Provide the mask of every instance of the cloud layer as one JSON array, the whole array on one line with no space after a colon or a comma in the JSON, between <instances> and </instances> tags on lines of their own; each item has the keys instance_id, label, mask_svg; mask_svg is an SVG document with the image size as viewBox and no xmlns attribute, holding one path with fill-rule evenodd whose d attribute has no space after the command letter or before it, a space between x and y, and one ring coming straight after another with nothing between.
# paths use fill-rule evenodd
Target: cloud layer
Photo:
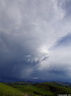
<instances>
[{"instance_id":1,"label":"cloud layer","mask_svg":"<svg viewBox=\"0 0 71 96\"><path fill-rule=\"evenodd\" d=\"M1 78L3 77L7 77L26 78L33 78L37 77L44 79L46 78L48 81L48 76L50 81L54 76L54 80L62 79L63 80L71 79L70 73L71 63L71 42L70 36L71 38L71 24L70 19L71 21L70 14L71 6L70 8L71 1L69 0L31 0L0 0L0 62ZM66 74L67 78L64 77Z\"/></svg>"}]
</instances>

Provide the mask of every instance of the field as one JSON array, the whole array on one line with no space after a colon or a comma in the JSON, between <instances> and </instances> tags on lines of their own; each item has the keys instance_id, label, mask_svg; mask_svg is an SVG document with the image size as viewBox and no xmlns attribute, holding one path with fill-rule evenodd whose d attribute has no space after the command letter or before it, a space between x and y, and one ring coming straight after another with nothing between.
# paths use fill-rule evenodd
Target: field
<instances>
[{"instance_id":1,"label":"field","mask_svg":"<svg viewBox=\"0 0 71 96\"><path fill-rule=\"evenodd\" d=\"M33 84L26 82L27 83L23 82L18 82L20 83L16 82L15 83L13 82L11 83L0 83L0 96L57 96L57 94L71 94L71 87L66 86L62 84L55 82L50 82L35 84Z\"/></svg>"}]
</instances>

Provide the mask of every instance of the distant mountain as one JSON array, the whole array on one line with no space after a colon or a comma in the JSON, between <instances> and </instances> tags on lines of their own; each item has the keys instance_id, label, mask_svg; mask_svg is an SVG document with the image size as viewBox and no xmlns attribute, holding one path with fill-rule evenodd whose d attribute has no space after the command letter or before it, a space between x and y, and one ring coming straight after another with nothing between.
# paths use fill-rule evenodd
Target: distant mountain
<instances>
[{"instance_id":1,"label":"distant mountain","mask_svg":"<svg viewBox=\"0 0 71 96\"><path fill-rule=\"evenodd\" d=\"M0 80L0 82L26 82L35 83L39 83L46 82L48 80L42 79L22 79L11 77L2 77Z\"/></svg>"}]
</instances>

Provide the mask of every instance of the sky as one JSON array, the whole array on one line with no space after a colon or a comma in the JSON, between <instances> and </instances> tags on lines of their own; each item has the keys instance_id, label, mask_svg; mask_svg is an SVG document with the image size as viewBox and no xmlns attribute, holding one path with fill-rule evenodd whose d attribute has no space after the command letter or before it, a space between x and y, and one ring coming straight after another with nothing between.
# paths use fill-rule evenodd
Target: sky
<instances>
[{"instance_id":1,"label":"sky","mask_svg":"<svg viewBox=\"0 0 71 96\"><path fill-rule=\"evenodd\" d=\"M56 80L63 81L70 81L71 79L71 0L0 0L0 80L8 80L9 78L13 79L14 78L22 79L22 80L26 79L30 80L30 79L34 80L36 79L40 79L56 81Z\"/></svg>"}]
</instances>

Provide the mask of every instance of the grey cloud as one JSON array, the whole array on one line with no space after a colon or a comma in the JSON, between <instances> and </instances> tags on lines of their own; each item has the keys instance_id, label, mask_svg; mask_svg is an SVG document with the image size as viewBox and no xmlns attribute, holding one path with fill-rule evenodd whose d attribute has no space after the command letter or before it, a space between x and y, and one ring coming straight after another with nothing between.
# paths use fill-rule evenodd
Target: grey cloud
<instances>
[{"instance_id":1,"label":"grey cloud","mask_svg":"<svg viewBox=\"0 0 71 96\"><path fill-rule=\"evenodd\" d=\"M31 77L31 78L37 74L38 75L37 76L41 75L42 72L40 70L41 68L43 70L47 68L48 69L52 65L57 66L56 64L58 61L58 59L62 55L57 52L61 50L62 53L62 49L55 50L55 49L50 50L56 43L59 39L69 33L71 29L70 24L71 26L71 23L65 19L66 11L67 10L60 7L62 6L58 6L58 1L56 0L34 0L6 0L0 0L0 46L0 67L2 70L2 75L6 76L10 76L15 77L15 76L19 78L27 78ZM39 72L35 74L35 70L36 71L38 70L38 71ZM57 58L54 57L59 55L59 57ZM62 4L64 3L62 2L61 2ZM48 59L46 58L49 57ZM56 55L55 53L56 51ZM61 68L60 66L59 68ZM40 73L39 75L38 74L39 73ZM26 57L27 56L29 57ZM54 67L53 68L54 70Z\"/></svg>"}]
</instances>

